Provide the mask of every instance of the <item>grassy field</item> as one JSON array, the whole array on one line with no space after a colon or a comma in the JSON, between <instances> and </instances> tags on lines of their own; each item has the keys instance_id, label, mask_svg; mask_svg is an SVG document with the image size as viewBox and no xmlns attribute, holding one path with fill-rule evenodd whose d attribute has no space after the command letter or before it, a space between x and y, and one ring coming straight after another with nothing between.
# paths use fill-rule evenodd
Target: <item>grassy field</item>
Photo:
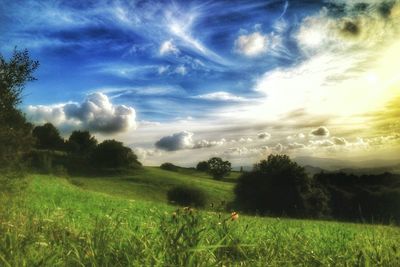
<instances>
[{"instance_id":1,"label":"grassy field","mask_svg":"<svg viewBox=\"0 0 400 267\"><path fill-rule=\"evenodd\" d=\"M146 168L143 173L131 181L126 177L116 177L116 182L110 178L78 178L84 184L78 188L66 179L35 175L30 178L29 185L21 195L1 195L0 206L0 266L244 266L400 266L400 229L392 226L368 225L317 221L251 217L239 215L239 219L231 221L230 214L207 211L198 211L174 207L161 202L145 200L150 198L163 200L162 193L166 188L191 174L171 174L172 180L164 176L164 172L156 168ZM206 188L213 185L216 194L228 194L232 184L213 181L199 174L190 176L190 184ZM121 182L120 189L110 188ZM140 192L141 188L148 189L147 194ZM144 186L129 187L130 183ZM155 188L160 183L159 189Z\"/></svg>"},{"instance_id":2,"label":"grassy field","mask_svg":"<svg viewBox=\"0 0 400 267\"><path fill-rule=\"evenodd\" d=\"M139 200L148 200L160 202L167 202L166 195L167 191L173 187L179 185L188 185L199 188L206 192L209 203L219 203L222 201L231 201L233 198L232 190L234 185L233 181L238 177L239 172L233 172L226 178L222 181L217 181L211 178L208 174L191 169L179 168L178 172L163 170L157 167L145 167L140 170L136 170L133 174L108 177L75 177L71 179L72 183L86 189L98 192L101 192L116 196Z\"/></svg>"}]
</instances>

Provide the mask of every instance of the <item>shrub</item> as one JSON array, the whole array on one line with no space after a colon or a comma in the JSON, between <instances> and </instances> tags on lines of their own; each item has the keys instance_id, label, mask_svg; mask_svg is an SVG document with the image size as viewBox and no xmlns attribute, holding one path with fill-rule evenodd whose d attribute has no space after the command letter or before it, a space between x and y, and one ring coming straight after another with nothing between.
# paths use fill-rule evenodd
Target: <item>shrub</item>
<instances>
[{"instance_id":1,"label":"shrub","mask_svg":"<svg viewBox=\"0 0 400 267\"><path fill-rule=\"evenodd\" d=\"M175 203L179 205L187 206L204 207L206 204L206 200L207 198L205 193L202 189L186 186L176 186L168 191L167 196L169 201Z\"/></svg>"},{"instance_id":2,"label":"shrub","mask_svg":"<svg viewBox=\"0 0 400 267\"><path fill-rule=\"evenodd\" d=\"M178 170L178 166L175 165L171 163L167 162L160 165L160 167L161 169L171 171L176 171Z\"/></svg>"}]
</instances>

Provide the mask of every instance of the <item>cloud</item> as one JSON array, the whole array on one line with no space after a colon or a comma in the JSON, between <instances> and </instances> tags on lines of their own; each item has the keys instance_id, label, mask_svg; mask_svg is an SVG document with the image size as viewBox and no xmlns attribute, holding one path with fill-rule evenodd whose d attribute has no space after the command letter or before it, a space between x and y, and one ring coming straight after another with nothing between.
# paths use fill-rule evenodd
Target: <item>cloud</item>
<instances>
[{"instance_id":1,"label":"cloud","mask_svg":"<svg viewBox=\"0 0 400 267\"><path fill-rule=\"evenodd\" d=\"M296 142L288 144L288 148L291 149L299 149L306 148L306 145L299 143Z\"/></svg>"},{"instance_id":2,"label":"cloud","mask_svg":"<svg viewBox=\"0 0 400 267\"><path fill-rule=\"evenodd\" d=\"M175 69L175 73L179 74L183 76L187 73L187 70L185 66L181 65L179 66Z\"/></svg>"},{"instance_id":3,"label":"cloud","mask_svg":"<svg viewBox=\"0 0 400 267\"><path fill-rule=\"evenodd\" d=\"M246 101L246 99L242 97L234 95L228 92L220 91L219 92L215 92L201 95L194 96L191 98L200 99L201 99L213 101L222 101L241 102Z\"/></svg>"},{"instance_id":4,"label":"cloud","mask_svg":"<svg viewBox=\"0 0 400 267\"><path fill-rule=\"evenodd\" d=\"M322 137L320 136L326 137L330 135L329 131L326 127L322 126L318 127L318 128L311 131L310 134L314 136L317 136Z\"/></svg>"},{"instance_id":5,"label":"cloud","mask_svg":"<svg viewBox=\"0 0 400 267\"><path fill-rule=\"evenodd\" d=\"M332 140L335 145L346 145L347 143L346 139L341 137L332 137Z\"/></svg>"},{"instance_id":6,"label":"cloud","mask_svg":"<svg viewBox=\"0 0 400 267\"><path fill-rule=\"evenodd\" d=\"M262 34L258 32L254 32L254 33L247 35L240 35L235 42L235 46L237 51L240 53L250 57L257 56L266 52L268 44L268 40L267 36L263 35Z\"/></svg>"},{"instance_id":7,"label":"cloud","mask_svg":"<svg viewBox=\"0 0 400 267\"><path fill-rule=\"evenodd\" d=\"M259 139L265 139L267 140L271 138L271 134L267 133L268 132L264 132L262 133L258 133L257 135Z\"/></svg>"},{"instance_id":8,"label":"cloud","mask_svg":"<svg viewBox=\"0 0 400 267\"><path fill-rule=\"evenodd\" d=\"M174 44L171 39L167 41L163 42L160 47L159 50L160 55L174 54L178 54L180 51Z\"/></svg>"},{"instance_id":9,"label":"cloud","mask_svg":"<svg viewBox=\"0 0 400 267\"><path fill-rule=\"evenodd\" d=\"M193 133L186 131L181 131L183 132L175 133L172 135L163 137L158 141L155 144L156 148L168 151L174 151L193 148L193 143L192 136L193 138Z\"/></svg>"},{"instance_id":10,"label":"cloud","mask_svg":"<svg viewBox=\"0 0 400 267\"><path fill-rule=\"evenodd\" d=\"M222 139L218 141L214 141L204 140L205 139L196 142L196 144L192 147L195 149L202 148L206 148L216 146L220 146L225 144L226 142L226 141L223 137Z\"/></svg>"},{"instance_id":11,"label":"cloud","mask_svg":"<svg viewBox=\"0 0 400 267\"><path fill-rule=\"evenodd\" d=\"M50 122L62 128L67 129L71 127L89 130L90 131L102 133L112 133L123 132L129 129L136 129L136 114L134 108L123 105L113 105L105 94L101 93L93 93L88 95L82 103L70 103L47 106L42 105L34 106L28 106L27 111L28 117L35 123L39 123Z\"/></svg>"}]
</instances>

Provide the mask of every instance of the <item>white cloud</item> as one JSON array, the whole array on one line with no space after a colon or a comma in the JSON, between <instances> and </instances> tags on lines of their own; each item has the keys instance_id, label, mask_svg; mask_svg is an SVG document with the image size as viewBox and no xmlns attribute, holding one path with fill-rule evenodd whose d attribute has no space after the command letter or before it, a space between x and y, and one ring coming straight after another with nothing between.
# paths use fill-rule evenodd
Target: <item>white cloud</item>
<instances>
[{"instance_id":1,"label":"white cloud","mask_svg":"<svg viewBox=\"0 0 400 267\"><path fill-rule=\"evenodd\" d=\"M250 57L257 56L265 52L266 52L268 44L268 37L264 35L263 35L259 32L254 32L254 33L247 35L241 35L236 39L235 44L236 49L238 52Z\"/></svg>"},{"instance_id":2,"label":"white cloud","mask_svg":"<svg viewBox=\"0 0 400 267\"><path fill-rule=\"evenodd\" d=\"M246 99L242 97L234 95L228 92L220 91L219 92L215 92L201 95L194 96L191 98L208 100L215 101L224 101L241 102L246 101Z\"/></svg>"},{"instance_id":3,"label":"white cloud","mask_svg":"<svg viewBox=\"0 0 400 267\"><path fill-rule=\"evenodd\" d=\"M179 50L172 41L173 40L169 40L164 42L163 42L160 47L159 50L160 55L174 54L178 54L180 52Z\"/></svg>"},{"instance_id":4,"label":"white cloud","mask_svg":"<svg viewBox=\"0 0 400 267\"><path fill-rule=\"evenodd\" d=\"M168 71L170 67L171 66L168 65L164 66L160 66L158 69L158 74L162 74Z\"/></svg>"},{"instance_id":5,"label":"white cloud","mask_svg":"<svg viewBox=\"0 0 400 267\"><path fill-rule=\"evenodd\" d=\"M226 142L226 141L223 137L221 140L217 141L211 141L203 139L204 140L197 141L195 145L193 147L194 149L201 148L206 148L216 146L220 146L225 144Z\"/></svg>"},{"instance_id":6,"label":"white cloud","mask_svg":"<svg viewBox=\"0 0 400 267\"><path fill-rule=\"evenodd\" d=\"M27 111L28 117L35 123L51 122L57 126L67 129L71 127L82 129L86 129L94 132L107 133L111 133L122 132L127 130L136 128L136 121L135 123L136 114L134 108L123 105L113 105L105 94L101 93L92 93L81 103L70 103L47 106L42 105L34 106L28 106Z\"/></svg>"},{"instance_id":7,"label":"white cloud","mask_svg":"<svg viewBox=\"0 0 400 267\"><path fill-rule=\"evenodd\" d=\"M187 70L185 66L181 65L179 66L175 69L175 73L179 74L183 76L187 73Z\"/></svg>"}]
</instances>

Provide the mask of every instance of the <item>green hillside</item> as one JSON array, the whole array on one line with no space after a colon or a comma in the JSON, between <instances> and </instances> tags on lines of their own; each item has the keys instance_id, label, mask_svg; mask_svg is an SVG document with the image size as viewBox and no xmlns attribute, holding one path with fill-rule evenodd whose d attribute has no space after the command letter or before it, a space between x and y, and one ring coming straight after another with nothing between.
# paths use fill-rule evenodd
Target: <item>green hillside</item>
<instances>
[{"instance_id":1,"label":"green hillside","mask_svg":"<svg viewBox=\"0 0 400 267\"><path fill-rule=\"evenodd\" d=\"M169 171L163 170L157 167L144 167L143 169L139 169L130 174L111 176L113 177L75 177L71 179L71 183L86 189L131 199L144 200L150 200L162 202L167 202L166 195L168 190L175 186L184 184L199 188L207 193L207 198L209 203L218 203L222 201L231 201L233 198L232 190L234 185L231 181L237 178L239 173L233 172L223 181L217 181L211 178L208 174L191 169L179 168L178 171Z\"/></svg>"},{"instance_id":2,"label":"green hillside","mask_svg":"<svg viewBox=\"0 0 400 267\"><path fill-rule=\"evenodd\" d=\"M78 178L84 185L79 188L66 179L35 175L30 180L27 188L23 194L11 196L2 195L0 202L0 266L223 266L400 266L400 231L398 227L317 221L251 217L239 215L238 220L230 221L230 214L207 211L180 210L174 213L177 208L158 201L149 201L144 199L163 199L162 192L171 185L185 179L191 179L189 183L205 188L216 187L207 191L229 195L232 184L212 181L206 177L183 174L178 175L171 173L175 180L167 181L165 172L156 168L146 168L136 175L132 183L126 177L92 178ZM145 193L137 194L140 188L153 188ZM117 182L120 178L121 185L119 189L111 189ZM159 181L160 189L155 188ZM128 194L131 187L133 193Z\"/></svg>"}]
</instances>

